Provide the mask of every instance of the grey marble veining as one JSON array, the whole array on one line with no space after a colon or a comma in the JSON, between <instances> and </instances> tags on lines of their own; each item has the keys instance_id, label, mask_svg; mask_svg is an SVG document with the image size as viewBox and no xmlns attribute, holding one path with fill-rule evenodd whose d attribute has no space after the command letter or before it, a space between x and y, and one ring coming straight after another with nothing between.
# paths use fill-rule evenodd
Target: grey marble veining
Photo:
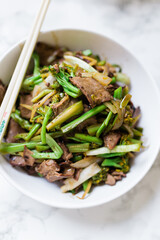
<instances>
[{"instance_id":1,"label":"grey marble veining","mask_svg":"<svg viewBox=\"0 0 160 240\"><path fill-rule=\"evenodd\" d=\"M149 172L139 184L129 192L123 196L107 204L93 208L81 210L67 210L48 207L33 200L23 195L11 186L0 176L0 240L36 240L52 239L61 240L86 240L108 239L113 240L117 239L130 240L160 240L160 230L159 226L160 218L160 154ZM79 28L88 29L102 33L117 39L124 45L136 54L152 74L160 88L160 73L159 69L160 59L159 43L160 41L160 0L81 0L77 1L71 0L56 0L51 3L45 22L44 21L43 30L55 28ZM18 41L26 36L33 20L35 12L38 7L39 0L6 0L4 1L0 0L1 5L0 12L0 56Z\"/></svg>"}]
</instances>

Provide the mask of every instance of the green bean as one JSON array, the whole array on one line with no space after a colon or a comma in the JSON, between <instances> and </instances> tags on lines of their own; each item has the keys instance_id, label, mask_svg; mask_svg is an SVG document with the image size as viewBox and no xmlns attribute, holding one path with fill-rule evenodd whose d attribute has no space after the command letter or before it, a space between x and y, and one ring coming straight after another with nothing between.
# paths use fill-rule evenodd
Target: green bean
<instances>
[{"instance_id":1,"label":"green bean","mask_svg":"<svg viewBox=\"0 0 160 240\"><path fill-rule=\"evenodd\" d=\"M105 109L106 107L106 106L102 104L103 105L97 106L94 108L85 113L78 118L67 124L61 128L62 132L65 133L66 133L73 129L81 123L87 119L99 113Z\"/></svg>"},{"instance_id":2,"label":"green bean","mask_svg":"<svg viewBox=\"0 0 160 240\"><path fill-rule=\"evenodd\" d=\"M52 114L53 113L52 108L49 108L44 118L42 125L41 135L41 139L42 143L44 143L45 145L46 141L46 127L49 120Z\"/></svg>"},{"instance_id":3,"label":"green bean","mask_svg":"<svg viewBox=\"0 0 160 240\"><path fill-rule=\"evenodd\" d=\"M123 156L127 153L123 152L118 152L120 153L116 152L114 153L109 153L103 154L99 154L98 157L107 158L111 158L119 156Z\"/></svg>"},{"instance_id":4,"label":"green bean","mask_svg":"<svg viewBox=\"0 0 160 240\"><path fill-rule=\"evenodd\" d=\"M40 146L42 145L37 145L36 148L37 151L42 152L40 151L45 151L51 148L47 145L44 145Z\"/></svg>"},{"instance_id":5,"label":"green bean","mask_svg":"<svg viewBox=\"0 0 160 240\"><path fill-rule=\"evenodd\" d=\"M63 154L63 150L61 148L53 138L48 134L46 134L46 142L50 147L54 153L56 157L56 159L59 159Z\"/></svg>"},{"instance_id":6,"label":"green bean","mask_svg":"<svg viewBox=\"0 0 160 240\"><path fill-rule=\"evenodd\" d=\"M59 157L53 152L39 152L35 150L31 151L33 152L32 157L34 157L36 159L59 159Z\"/></svg>"},{"instance_id":7,"label":"green bean","mask_svg":"<svg viewBox=\"0 0 160 240\"><path fill-rule=\"evenodd\" d=\"M76 142L86 143L88 141L81 140L75 137L66 137L66 139L72 140Z\"/></svg>"},{"instance_id":8,"label":"green bean","mask_svg":"<svg viewBox=\"0 0 160 240\"><path fill-rule=\"evenodd\" d=\"M96 137L99 137L101 134L105 129L108 125L112 117L113 113L110 111L107 117L101 125L99 129L97 130Z\"/></svg>"},{"instance_id":9,"label":"green bean","mask_svg":"<svg viewBox=\"0 0 160 240\"><path fill-rule=\"evenodd\" d=\"M49 132L48 135L52 136L54 138L58 138L64 135L63 134L61 131L57 131L55 132ZM35 141L39 141L37 142L41 141L41 135L38 135L34 137L30 140Z\"/></svg>"},{"instance_id":10,"label":"green bean","mask_svg":"<svg viewBox=\"0 0 160 240\"><path fill-rule=\"evenodd\" d=\"M6 154L10 154L18 152L20 152L24 151L24 146L25 146L30 149L34 149L37 145L42 145L42 143L40 142L36 142L30 141L32 142L16 143L1 143L0 146L0 153Z\"/></svg>"},{"instance_id":11,"label":"green bean","mask_svg":"<svg viewBox=\"0 0 160 240\"><path fill-rule=\"evenodd\" d=\"M89 143L85 143L77 144L69 143L71 144L67 144L67 146L70 152L73 153L87 152L89 150L89 146L90 144Z\"/></svg>"},{"instance_id":12,"label":"green bean","mask_svg":"<svg viewBox=\"0 0 160 240\"><path fill-rule=\"evenodd\" d=\"M32 124L30 124L28 120L23 119L20 115L20 111L18 110L17 110L11 114L12 119L16 122L24 129L28 130L28 131L32 128Z\"/></svg>"},{"instance_id":13,"label":"green bean","mask_svg":"<svg viewBox=\"0 0 160 240\"><path fill-rule=\"evenodd\" d=\"M36 123L29 132L25 139L27 141L29 141L32 137L39 129L41 126L41 124L37 123Z\"/></svg>"},{"instance_id":14,"label":"green bean","mask_svg":"<svg viewBox=\"0 0 160 240\"><path fill-rule=\"evenodd\" d=\"M103 141L100 139L96 137L84 134L78 133L77 134L76 132L75 137L81 139L79 140L83 140L87 142L95 143L99 145L102 145Z\"/></svg>"},{"instance_id":15,"label":"green bean","mask_svg":"<svg viewBox=\"0 0 160 240\"><path fill-rule=\"evenodd\" d=\"M119 157L115 158L109 159L105 159L102 163L101 166L105 167L109 167L122 168L122 166L117 163L119 163L123 160Z\"/></svg>"}]
</instances>

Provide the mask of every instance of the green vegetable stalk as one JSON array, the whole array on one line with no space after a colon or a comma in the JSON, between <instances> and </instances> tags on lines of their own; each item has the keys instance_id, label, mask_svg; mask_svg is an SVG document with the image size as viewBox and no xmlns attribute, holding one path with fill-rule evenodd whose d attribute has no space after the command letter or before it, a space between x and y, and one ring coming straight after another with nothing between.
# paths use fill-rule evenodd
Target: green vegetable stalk
<instances>
[{"instance_id":1,"label":"green vegetable stalk","mask_svg":"<svg viewBox=\"0 0 160 240\"><path fill-rule=\"evenodd\" d=\"M42 124L36 123L38 124L35 124L29 132L27 136L25 138L26 141L29 141L36 132L40 129L41 125Z\"/></svg>"},{"instance_id":2,"label":"green vegetable stalk","mask_svg":"<svg viewBox=\"0 0 160 240\"><path fill-rule=\"evenodd\" d=\"M89 143L83 143L79 144L67 144L67 146L70 152L73 153L87 152L89 149Z\"/></svg>"},{"instance_id":3,"label":"green vegetable stalk","mask_svg":"<svg viewBox=\"0 0 160 240\"><path fill-rule=\"evenodd\" d=\"M45 145L46 141L46 127L49 120L52 114L53 113L52 108L49 108L44 118L42 125L41 135L41 139L42 143L44 143Z\"/></svg>"},{"instance_id":4,"label":"green vegetable stalk","mask_svg":"<svg viewBox=\"0 0 160 240\"><path fill-rule=\"evenodd\" d=\"M107 116L107 117L97 131L96 136L97 137L99 137L101 134L105 129L108 125L112 117L113 113L110 111L108 115Z\"/></svg>"},{"instance_id":5,"label":"green vegetable stalk","mask_svg":"<svg viewBox=\"0 0 160 240\"><path fill-rule=\"evenodd\" d=\"M66 133L73 129L81 123L87 119L103 111L106 107L106 106L102 104L103 105L97 106L94 108L83 114L83 115L69 123L62 127L61 129L63 133Z\"/></svg>"},{"instance_id":6,"label":"green vegetable stalk","mask_svg":"<svg viewBox=\"0 0 160 240\"><path fill-rule=\"evenodd\" d=\"M28 123L30 122L24 119L20 116L20 112L21 111L17 110L11 114L11 118L16 122L24 129L28 130L28 131L32 128L32 124Z\"/></svg>"},{"instance_id":7,"label":"green vegetable stalk","mask_svg":"<svg viewBox=\"0 0 160 240\"><path fill-rule=\"evenodd\" d=\"M84 134L78 133L76 133L75 136L75 138L77 138L84 141L99 144L97 145L102 145L103 141L99 138L92 136Z\"/></svg>"}]
</instances>

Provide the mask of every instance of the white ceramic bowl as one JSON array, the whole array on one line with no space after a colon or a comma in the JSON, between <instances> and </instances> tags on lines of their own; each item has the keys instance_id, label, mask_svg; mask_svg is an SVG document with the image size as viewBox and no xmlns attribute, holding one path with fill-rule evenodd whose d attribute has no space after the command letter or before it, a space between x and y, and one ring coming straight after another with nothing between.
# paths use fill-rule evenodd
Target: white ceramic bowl
<instances>
[{"instance_id":1,"label":"white ceramic bowl","mask_svg":"<svg viewBox=\"0 0 160 240\"><path fill-rule=\"evenodd\" d=\"M14 168L0 155L0 173L12 184L23 193L34 199L51 206L63 208L81 208L94 206L108 202L120 196L128 191L136 185L141 180L151 167L157 155L159 148L159 143L160 129L159 124L160 114L159 110L160 104L159 95L156 84L136 58L127 50L116 42L107 37L95 33L78 30L58 30L42 33L40 35L39 40L51 44L57 44L61 46L66 46L72 50L88 49L92 49L94 53L98 54L103 58L107 57L108 61L111 63L116 63L122 65L123 71L129 75L131 79L131 91L133 95L132 100L136 106L140 105L142 112L142 116L139 124L144 128L144 145L148 147L136 157L129 173L128 173L126 178L119 182L113 187L107 185L95 187L90 195L85 200L81 200L69 193L63 194L56 183L48 183L45 179L28 175L24 172ZM12 74L21 50L22 42L15 46L9 51L6 54L0 61L0 78L7 84Z\"/></svg>"}]
</instances>

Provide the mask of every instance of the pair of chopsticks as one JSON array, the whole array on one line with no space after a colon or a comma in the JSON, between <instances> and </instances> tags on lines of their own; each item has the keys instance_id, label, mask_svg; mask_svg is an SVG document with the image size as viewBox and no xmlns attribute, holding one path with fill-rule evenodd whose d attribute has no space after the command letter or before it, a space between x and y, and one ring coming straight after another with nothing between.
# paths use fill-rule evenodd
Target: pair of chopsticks
<instances>
[{"instance_id":1,"label":"pair of chopsticks","mask_svg":"<svg viewBox=\"0 0 160 240\"><path fill-rule=\"evenodd\" d=\"M47 10L50 2L50 0L43 0L41 4L40 8L36 17L32 28L27 40L26 41L20 56L14 72L2 103L0 109L0 143L1 143L7 127L13 107L14 107L18 94L20 90L21 86L23 80L30 60L31 56L36 44L40 29L44 19Z\"/></svg>"}]
</instances>

